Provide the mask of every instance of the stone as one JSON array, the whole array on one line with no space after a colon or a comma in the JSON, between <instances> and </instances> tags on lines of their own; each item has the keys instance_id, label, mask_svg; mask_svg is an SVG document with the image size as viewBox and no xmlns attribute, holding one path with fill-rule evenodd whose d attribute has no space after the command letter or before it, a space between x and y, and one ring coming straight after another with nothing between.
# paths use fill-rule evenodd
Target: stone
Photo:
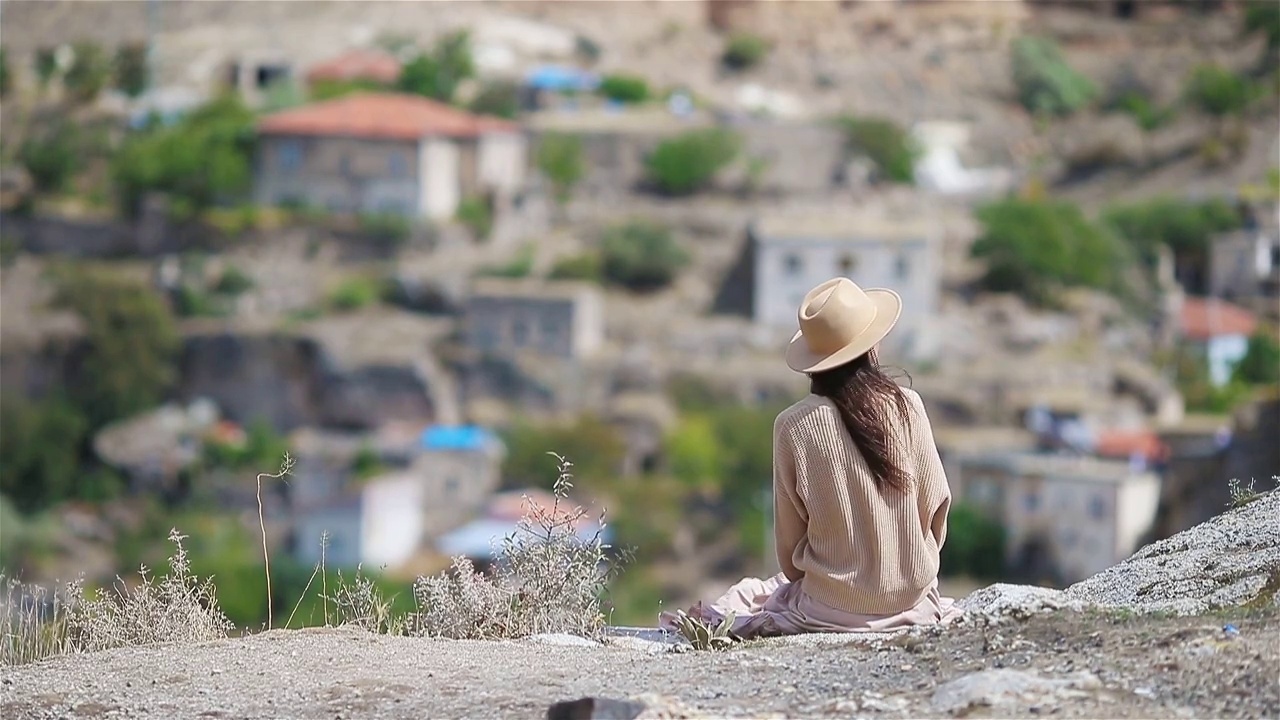
<instances>
[{"instance_id":1,"label":"stone","mask_svg":"<svg viewBox=\"0 0 1280 720\"><path fill-rule=\"evenodd\" d=\"M585 697L575 700L555 703L548 709L547 720L636 720L646 708L645 704L637 701L590 697Z\"/></svg>"},{"instance_id":2,"label":"stone","mask_svg":"<svg viewBox=\"0 0 1280 720\"><path fill-rule=\"evenodd\" d=\"M930 701L934 711L956 714L973 707L987 706L992 707L1014 704L1020 701L1033 701L1042 708L1048 699L1063 699L1081 695L1083 691L1101 688L1101 682L1091 673L1083 671L1059 678L1044 677L1032 672L1007 669L994 669L968 674L937 687Z\"/></svg>"},{"instance_id":3,"label":"stone","mask_svg":"<svg viewBox=\"0 0 1280 720\"><path fill-rule=\"evenodd\" d=\"M975 591L957 602L957 607L963 610L966 618L979 618L998 621L1003 618L1025 619L1035 614L1060 610L1083 610L1087 604L1059 590L1033 586L998 583Z\"/></svg>"}]
</instances>

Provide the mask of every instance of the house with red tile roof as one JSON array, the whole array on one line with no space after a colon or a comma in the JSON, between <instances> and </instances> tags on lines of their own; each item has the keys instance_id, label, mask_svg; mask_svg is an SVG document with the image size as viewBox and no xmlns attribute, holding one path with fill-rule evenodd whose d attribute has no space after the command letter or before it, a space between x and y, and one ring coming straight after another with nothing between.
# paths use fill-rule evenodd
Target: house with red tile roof
<instances>
[{"instance_id":1,"label":"house with red tile roof","mask_svg":"<svg viewBox=\"0 0 1280 720\"><path fill-rule=\"evenodd\" d=\"M1229 381L1234 365L1242 359L1247 351L1249 339L1258 328L1258 319L1251 311L1217 298L1185 297L1179 312L1179 324L1180 336L1184 345L1193 351L1202 354L1208 362L1210 381L1216 386L1223 386Z\"/></svg>"},{"instance_id":2,"label":"house with red tile roof","mask_svg":"<svg viewBox=\"0 0 1280 720\"><path fill-rule=\"evenodd\" d=\"M498 118L476 115L427 98L408 94L371 92L348 95L267 115L256 125L259 137L256 171L256 197L264 205L305 204L340 214L385 213L425 219L450 219L464 198L483 195L501 203L516 193L524 183L527 158L527 143L520 125Z\"/></svg>"}]
</instances>

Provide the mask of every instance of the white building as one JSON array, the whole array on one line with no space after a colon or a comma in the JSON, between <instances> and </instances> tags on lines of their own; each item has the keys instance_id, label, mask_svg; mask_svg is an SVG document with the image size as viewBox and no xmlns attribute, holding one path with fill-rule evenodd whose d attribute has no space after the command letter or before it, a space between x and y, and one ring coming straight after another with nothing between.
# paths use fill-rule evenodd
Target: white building
<instances>
[{"instance_id":1,"label":"white building","mask_svg":"<svg viewBox=\"0 0 1280 720\"><path fill-rule=\"evenodd\" d=\"M956 502L963 502L983 511L1006 528L1006 560L1011 569L1040 574L1050 568L1061 582L1069 583L1084 579L1131 556L1154 521L1160 497L1161 478L1139 463L1074 456L1039 454L1027 452L999 452L986 455L958 456L952 464L959 472Z\"/></svg>"},{"instance_id":2,"label":"white building","mask_svg":"<svg viewBox=\"0 0 1280 720\"><path fill-rule=\"evenodd\" d=\"M918 361L930 358L937 349L929 325L938 309L940 286L939 249L942 227L937 219L883 211L869 212L830 207L765 215L753 222L748 230L748 251L751 255L752 314L757 323L790 331L798 328L797 312L805 294L817 285L836 276L846 276L864 288L891 288L903 297L903 310L898 324L882 345L884 357Z\"/></svg>"},{"instance_id":3,"label":"white building","mask_svg":"<svg viewBox=\"0 0 1280 720\"><path fill-rule=\"evenodd\" d=\"M360 93L271 114L258 123L259 145L256 171L256 200L262 205L305 204L341 214L388 213L432 219L452 218L462 200L471 196L487 196L500 203L507 201L524 183L526 164L526 141L518 125L496 118L474 115L423 97L391 93Z\"/></svg>"}]
</instances>

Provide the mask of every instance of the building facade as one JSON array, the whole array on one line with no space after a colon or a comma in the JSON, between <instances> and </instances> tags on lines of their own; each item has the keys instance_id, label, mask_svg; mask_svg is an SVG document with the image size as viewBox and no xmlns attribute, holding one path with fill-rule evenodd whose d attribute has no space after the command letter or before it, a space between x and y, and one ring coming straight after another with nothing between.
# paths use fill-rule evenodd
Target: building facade
<instances>
[{"instance_id":1,"label":"building facade","mask_svg":"<svg viewBox=\"0 0 1280 720\"><path fill-rule=\"evenodd\" d=\"M265 205L305 204L339 214L382 213L438 220L452 218L463 199L479 195L504 203L524 185L526 161L526 142L518 126L505 120L474 115L422 97L389 93L360 93L272 114L260 121L256 179L257 201Z\"/></svg>"},{"instance_id":2,"label":"building facade","mask_svg":"<svg viewBox=\"0 0 1280 720\"><path fill-rule=\"evenodd\" d=\"M1215 386L1221 387L1229 382L1235 366L1247 353L1250 336L1257 330L1258 322L1254 314L1238 306L1216 298L1184 297L1179 312L1180 339L1184 350L1202 358L1207 364L1210 382Z\"/></svg>"},{"instance_id":3,"label":"building facade","mask_svg":"<svg viewBox=\"0 0 1280 720\"><path fill-rule=\"evenodd\" d=\"M1241 230L1214 238L1210 246L1210 292L1213 296L1226 298L1248 305L1257 300L1269 300L1274 307L1275 299L1280 298L1280 230L1270 228Z\"/></svg>"},{"instance_id":4,"label":"building facade","mask_svg":"<svg viewBox=\"0 0 1280 720\"><path fill-rule=\"evenodd\" d=\"M466 304L464 323L466 343L470 349L483 355L505 357L528 353L573 360L588 358L600 348L604 341L604 319L603 296L599 288L591 283L573 282L538 282L490 279L477 282Z\"/></svg>"}]
</instances>

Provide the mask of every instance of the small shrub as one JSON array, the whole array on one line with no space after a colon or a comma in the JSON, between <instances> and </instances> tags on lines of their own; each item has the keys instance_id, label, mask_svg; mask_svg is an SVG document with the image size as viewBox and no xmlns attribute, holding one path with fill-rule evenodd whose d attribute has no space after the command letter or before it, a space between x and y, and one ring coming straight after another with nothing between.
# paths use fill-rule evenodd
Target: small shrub
<instances>
[{"instance_id":1,"label":"small shrub","mask_svg":"<svg viewBox=\"0 0 1280 720\"><path fill-rule=\"evenodd\" d=\"M363 573L362 566L358 566L351 582L346 582L339 570L333 594L326 599L333 604L340 624L355 626L376 634L403 635L407 631L409 618L395 612L393 600L385 597L375 581Z\"/></svg>"},{"instance_id":2,"label":"small shrub","mask_svg":"<svg viewBox=\"0 0 1280 720\"><path fill-rule=\"evenodd\" d=\"M642 222L632 222L608 229L601 242L602 274L607 281L636 291L652 291L666 286L671 283L679 269L689 261L689 254L677 244L669 230L658 225Z\"/></svg>"},{"instance_id":3,"label":"small shrub","mask_svg":"<svg viewBox=\"0 0 1280 720\"><path fill-rule=\"evenodd\" d=\"M611 74L602 78L599 88L599 93L608 99L623 103L642 103L648 99L650 94L647 82L642 78L637 76L624 74Z\"/></svg>"},{"instance_id":4,"label":"small shrub","mask_svg":"<svg viewBox=\"0 0 1280 720\"><path fill-rule=\"evenodd\" d=\"M183 283L178 287L174 296L174 311L177 316L186 318L195 317L223 317L228 314L228 310L223 302L218 298L187 283Z\"/></svg>"},{"instance_id":5,"label":"small shrub","mask_svg":"<svg viewBox=\"0 0 1280 720\"><path fill-rule=\"evenodd\" d=\"M312 101L321 101L334 99L358 92L385 91L386 87L375 81L365 78L357 78L353 79L319 79L310 83L307 89L307 94Z\"/></svg>"},{"instance_id":6,"label":"small shrub","mask_svg":"<svg viewBox=\"0 0 1280 720\"><path fill-rule=\"evenodd\" d=\"M735 70L746 70L756 66L767 56L770 50L770 44L761 37L746 33L736 33L729 38L722 53L721 60L726 67Z\"/></svg>"},{"instance_id":7,"label":"small shrub","mask_svg":"<svg viewBox=\"0 0 1280 720\"><path fill-rule=\"evenodd\" d=\"M740 138L734 133L718 128L691 131L660 143L645 160L648 179L661 192L672 195L688 195L706 187L720 171L737 157L741 144Z\"/></svg>"},{"instance_id":8,"label":"small shrub","mask_svg":"<svg viewBox=\"0 0 1280 720\"><path fill-rule=\"evenodd\" d=\"M1216 199L1200 202L1189 202L1167 197L1160 197L1138 203L1111 206L1103 212L1102 218L1132 246L1146 263L1153 266L1156 261L1158 248L1163 244L1177 253L1200 254L1206 252L1213 235L1238 229L1242 223L1239 214L1226 202Z\"/></svg>"},{"instance_id":9,"label":"small shrub","mask_svg":"<svg viewBox=\"0 0 1280 720\"><path fill-rule=\"evenodd\" d=\"M516 279L528 277L532 272L535 259L534 247L530 244L522 247L514 258L505 264L481 269L477 275L483 277L490 277Z\"/></svg>"},{"instance_id":10,"label":"small shrub","mask_svg":"<svg viewBox=\"0 0 1280 720\"><path fill-rule=\"evenodd\" d=\"M213 290L217 292L233 296L239 295L254 288L256 284L250 276L235 266L228 266L222 273Z\"/></svg>"},{"instance_id":11,"label":"small shrub","mask_svg":"<svg viewBox=\"0 0 1280 720\"><path fill-rule=\"evenodd\" d=\"M851 151L865 156L873 162L879 174L890 182L909 184L914 183L914 165L920 152L907 132L890 120L875 118L859 118L851 117L842 119L841 124L845 132L847 146Z\"/></svg>"},{"instance_id":12,"label":"small shrub","mask_svg":"<svg viewBox=\"0 0 1280 720\"><path fill-rule=\"evenodd\" d=\"M585 174L586 166L581 139L571 135L554 134L543 137L537 149L536 162L538 168L552 184L557 201L562 204L568 201L574 188Z\"/></svg>"},{"instance_id":13,"label":"small shrub","mask_svg":"<svg viewBox=\"0 0 1280 720\"><path fill-rule=\"evenodd\" d=\"M1147 131L1151 131L1164 126L1176 117L1177 112L1175 106L1158 106L1144 95L1136 92L1129 92L1116 99L1110 108L1130 115L1141 128Z\"/></svg>"},{"instance_id":14,"label":"small shrub","mask_svg":"<svg viewBox=\"0 0 1280 720\"><path fill-rule=\"evenodd\" d=\"M676 610L676 626L681 635L686 639L695 650L709 651L726 649L741 639L732 633L732 628L735 617L734 613L730 612L714 627L701 618L691 616L682 610Z\"/></svg>"},{"instance_id":15,"label":"small shrub","mask_svg":"<svg viewBox=\"0 0 1280 720\"><path fill-rule=\"evenodd\" d=\"M7 49L0 47L0 98L7 97L9 92L12 80L9 69Z\"/></svg>"},{"instance_id":16,"label":"small shrub","mask_svg":"<svg viewBox=\"0 0 1280 720\"><path fill-rule=\"evenodd\" d=\"M328 298L328 303L331 308L338 311L353 311L377 304L383 296L383 283L374 278L361 276L348 279L339 284L331 293Z\"/></svg>"},{"instance_id":17,"label":"small shrub","mask_svg":"<svg viewBox=\"0 0 1280 720\"><path fill-rule=\"evenodd\" d=\"M530 505L516 533L506 538L500 547L492 578L477 573L469 560L455 557L452 572L418 579L413 590L419 609L410 626L413 634L460 639L489 639L516 638L542 633L565 633L591 638L599 637L605 626L601 597L619 565L611 562L599 533L591 539L582 539L575 528L587 513L580 507L568 508L568 493L572 488L571 463L556 454L560 473L553 487L555 502L550 509Z\"/></svg>"},{"instance_id":18,"label":"small shrub","mask_svg":"<svg viewBox=\"0 0 1280 720\"><path fill-rule=\"evenodd\" d=\"M1259 329L1249 340L1246 352L1233 369L1233 379L1241 383L1252 385L1262 385L1280 383L1280 343L1271 335Z\"/></svg>"},{"instance_id":19,"label":"small shrub","mask_svg":"<svg viewBox=\"0 0 1280 720\"><path fill-rule=\"evenodd\" d=\"M471 112L479 114L514 119L518 116L520 109L520 87L512 81L499 80L487 82L470 104L469 108Z\"/></svg>"},{"instance_id":20,"label":"small shrub","mask_svg":"<svg viewBox=\"0 0 1280 720\"><path fill-rule=\"evenodd\" d=\"M1046 38L1031 36L1022 36L1013 41L1011 57L1013 77L1021 104L1031 112L1059 116L1068 115L1082 108L1093 99L1097 92L1096 86L1087 78L1070 67L1056 43Z\"/></svg>"},{"instance_id":21,"label":"small shrub","mask_svg":"<svg viewBox=\"0 0 1280 720\"><path fill-rule=\"evenodd\" d=\"M119 47L116 52L113 64L114 83L116 87L130 97L138 97L145 91L149 83L149 70L147 62L147 49L145 45L140 43L130 43Z\"/></svg>"},{"instance_id":22,"label":"small shrub","mask_svg":"<svg viewBox=\"0 0 1280 720\"><path fill-rule=\"evenodd\" d=\"M1216 65L1201 65L1194 69L1188 81L1186 92L1188 101L1206 113L1217 117L1242 114L1250 105L1258 94L1248 78Z\"/></svg>"},{"instance_id":23,"label":"small shrub","mask_svg":"<svg viewBox=\"0 0 1280 720\"><path fill-rule=\"evenodd\" d=\"M467 197L460 202L456 211L456 219L470 229L475 239L482 241L488 239L493 227L493 213L489 202L484 197Z\"/></svg>"},{"instance_id":24,"label":"small shrub","mask_svg":"<svg viewBox=\"0 0 1280 720\"><path fill-rule=\"evenodd\" d=\"M430 52L420 54L403 65L397 84L397 89L445 102L452 102L459 83L475 75L475 69L471 52L469 33L462 31L447 35L439 40Z\"/></svg>"},{"instance_id":25,"label":"small shrub","mask_svg":"<svg viewBox=\"0 0 1280 720\"><path fill-rule=\"evenodd\" d=\"M589 252L560 259L553 266L548 276L552 280L570 280L599 281L603 278L602 261L598 253Z\"/></svg>"},{"instance_id":26,"label":"small shrub","mask_svg":"<svg viewBox=\"0 0 1280 720\"><path fill-rule=\"evenodd\" d=\"M404 245L412 231L410 220L402 215L391 213L361 213L358 218L360 232L368 239L378 244L394 248Z\"/></svg>"},{"instance_id":27,"label":"small shrub","mask_svg":"<svg viewBox=\"0 0 1280 720\"><path fill-rule=\"evenodd\" d=\"M357 479L366 479L380 474L384 468L383 462L375 449L365 444L357 452L352 461L351 471Z\"/></svg>"},{"instance_id":28,"label":"small shrub","mask_svg":"<svg viewBox=\"0 0 1280 720\"><path fill-rule=\"evenodd\" d=\"M64 84L73 97L82 102L94 101L110 80L112 73L112 64L107 55L99 45L89 42L81 42L73 46L74 56L63 77Z\"/></svg>"},{"instance_id":29,"label":"small shrub","mask_svg":"<svg viewBox=\"0 0 1280 720\"><path fill-rule=\"evenodd\" d=\"M37 192L54 193L65 190L81 167L82 157L79 147L79 132L69 122L59 121L26 139L18 150L18 160L27 171Z\"/></svg>"},{"instance_id":30,"label":"small shrub","mask_svg":"<svg viewBox=\"0 0 1280 720\"><path fill-rule=\"evenodd\" d=\"M1006 535L1004 527L984 515L977 509L961 503L951 509L949 520L951 528L941 554L941 574L948 576L964 576L982 579L996 579L1002 577L1005 571L1005 549Z\"/></svg>"},{"instance_id":31,"label":"small shrub","mask_svg":"<svg viewBox=\"0 0 1280 720\"><path fill-rule=\"evenodd\" d=\"M34 67L39 85L42 89L47 87L49 83L58 72L58 63L55 48L47 47L36 48L34 60Z\"/></svg>"}]
</instances>

